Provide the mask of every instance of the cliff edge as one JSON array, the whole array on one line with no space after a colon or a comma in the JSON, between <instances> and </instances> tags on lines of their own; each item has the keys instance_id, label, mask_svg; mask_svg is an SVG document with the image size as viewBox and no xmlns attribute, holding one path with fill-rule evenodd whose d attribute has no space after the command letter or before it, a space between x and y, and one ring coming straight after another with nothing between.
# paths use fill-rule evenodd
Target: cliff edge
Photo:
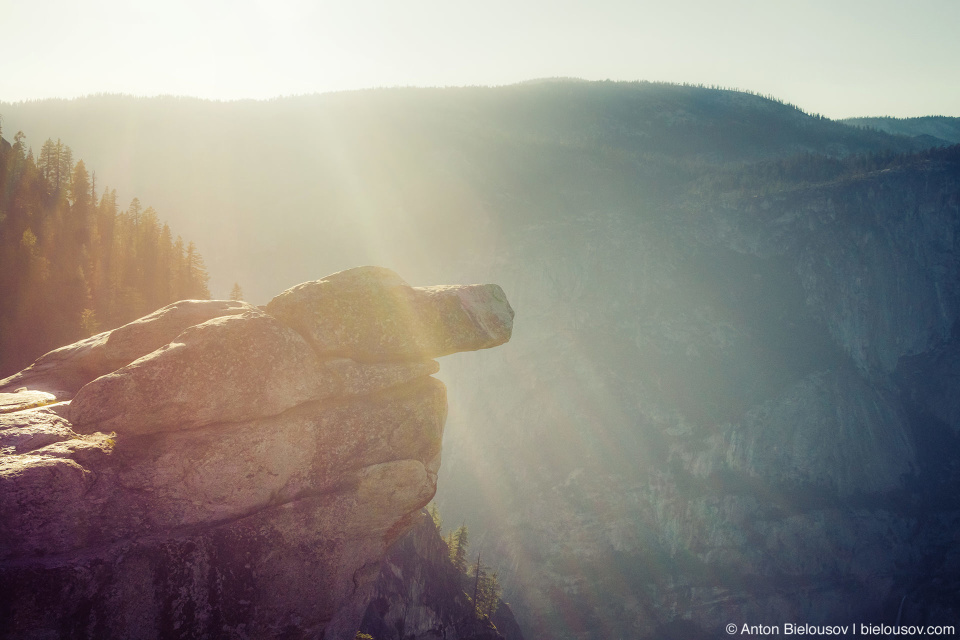
<instances>
[{"instance_id":1,"label":"cliff edge","mask_svg":"<svg viewBox=\"0 0 960 640\"><path fill-rule=\"evenodd\" d=\"M430 375L439 369L433 357L500 345L511 338L513 311L497 285L412 288L389 269L363 266L290 288L261 309L238 301L180 301L129 324L48 353L25 370L0 382L0 636L28 638L354 638L387 547L411 527L435 492L446 409L446 387Z\"/></svg>"}]
</instances>

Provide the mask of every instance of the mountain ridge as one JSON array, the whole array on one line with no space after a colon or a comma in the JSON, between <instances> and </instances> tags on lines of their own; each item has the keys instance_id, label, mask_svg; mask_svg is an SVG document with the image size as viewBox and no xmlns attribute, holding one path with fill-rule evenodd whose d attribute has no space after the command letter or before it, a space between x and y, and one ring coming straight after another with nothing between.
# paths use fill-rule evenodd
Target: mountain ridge
<instances>
[{"instance_id":1,"label":"mountain ridge","mask_svg":"<svg viewBox=\"0 0 960 640\"><path fill-rule=\"evenodd\" d=\"M425 245L447 245L455 228L495 214L500 205L487 200L495 192L522 190L545 181L583 182L582 172L634 172L669 159L680 164L769 158L802 151L839 155L883 149L915 150L916 142L882 133L853 129L754 94L669 84L560 81L546 84L426 89L382 89L292 97L260 102L211 103L192 99L101 96L69 101L0 105L7 130L23 129L32 145L47 137L70 139L81 155L98 168L100 182L121 187L153 204L170 218L170 224L197 242L211 272L211 288L222 296L238 280L251 300L263 300L281 283L293 280L319 248L325 258L320 270L332 272L365 262L389 264L410 274L413 280L434 281L442 275L416 264L411 255ZM266 281L268 266L297 262L302 266ZM387 212L401 210L418 233L405 232ZM648 191L675 178L660 173L643 179ZM473 225L477 251L487 249L486 230ZM276 228L281 225L299 228L308 234L296 240ZM383 230L373 242L368 239L371 225ZM335 244L322 241L324 233L338 236ZM376 185L362 194L351 185ZM399 248L399 239L414 249ZM357 222L359 210L368 221Z\"/></svg>"},{"instance_id":2,"label":"mountain ridge","mask_svg":"<svg viewBox=\"0 0 960 640\"><path fill-rule=\"evenodd\" d=\"M927 116L908 118L884 117L863 117L845 118L839 122L853 126L872 129L889 133L907 136L922 140L924 144L942 146L947 146L960 143L960 117L939 116Z\"/></svg>"}]
</instances>

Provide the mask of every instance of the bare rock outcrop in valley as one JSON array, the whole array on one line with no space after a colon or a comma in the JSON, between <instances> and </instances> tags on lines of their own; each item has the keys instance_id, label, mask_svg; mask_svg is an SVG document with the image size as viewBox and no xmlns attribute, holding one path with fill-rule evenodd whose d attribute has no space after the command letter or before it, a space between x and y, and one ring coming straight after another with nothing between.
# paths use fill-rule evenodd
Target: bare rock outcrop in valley
<instances>
[{"instance_id":1,"label":"bare rock outcrop in valley","mask_svg":"<svg viewBox=\"0 0 960 640\"><path fill-rule=\"evenodd\" d=\"M432 357L500 345L511 337L513 312L497 285L413 288L389 270L362 266L287 290L262 310L244 303L184 300L120 328L56 350L0 384L0 630L2 637L145 638L353 638L387 547L413 525L419 510L435 494L446 408L446 387L430 375L439 369Z\"/></svg>"}]
</instances>

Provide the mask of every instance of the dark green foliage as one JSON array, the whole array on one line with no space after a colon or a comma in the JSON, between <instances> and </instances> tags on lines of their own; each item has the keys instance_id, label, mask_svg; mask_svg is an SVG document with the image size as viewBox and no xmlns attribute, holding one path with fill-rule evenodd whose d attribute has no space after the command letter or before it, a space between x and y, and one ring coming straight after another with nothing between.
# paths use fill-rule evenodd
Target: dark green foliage
<instances>
[{"instance_id":1,"label":"dark green foliage","mask_svg":"<svg viewBox=\"0 0 960 640\"><path fill-rule=\"evenodd\" d=\"M463 524L457 529L444 538L449 551L450 562L462 578L467 578L470 586L468 595L478 619L487 619L494 615L500 604L502 595L502 588L499 582L497 570L491 573L490 568L481 563L481 557L478 552L477 562L468 569L467 565L468 537L467 525ZM427 509L439 534L441 528L442 521L438 508L435 503L430 503Z\"/></svg>"},{"instance_id":2,"label":"dark green foliage","mask_svg":"<svg viewBox=\"0 0 960 640\"><path fill-rule=\"evenodd\" d=\"M450 560L459 573L466 573L467 567L468 531L466 525L462 524L459 528L450 534L446 539L450 555Z\"/></svg>"},{"instance_id":3,"label":"dark green foliage","mask_svg":"<svg viewBox=\"0 0 960 640\"><path fill-rule=\"evenodd\" d=\"M485 568L481 567L482 571L482 575L478 583L479 587L475 602L475 606L478 616L489 618L495 614L501 601L502 595L502 588L499 582L498 570L491 573Z\"/></svg>"},{"instance_id":4,"label":"dark green foliage","mask_svg":"<svg viewBox=\"0 0 960 640\"><path fill-rule=\"evenodd\" d=\"M960 143L960 118L944 116L925 116L909 118L885 117L868 117L848 118L841 121L846 124L863 129L885 132L891 134L907 136L927 141L932 146L944 146Z\"/></svg>"},{"instance_id":5,"label":"dark green foliage","mask_svg":"<svg viewBox=\"0 0 960 640\"><path fill-rule=\"evenodd\" d=\"M501 600L502 589L499 583L497 570L491 573L489 568L481 563L481 557L478 552L477 561L473 569L473 594L472 599L476 615L480 619L491 617L496 611Z\"/></svg>"},{"instance_id":6,"label":"dark green foliage","mask_svg":"<svg viewBox=\"0 0 960 640\"><path fill-rule=\"evenodd\" d=\"M438 533L439 534L442 530L442 518L440 514L439 509L435 502L430 502L426 507L428 514L429 514Z\"/></svg>"},{"instance_id":7,"label":"dark green foliage","mask_svg":"<svg viewBox=\"0 0 960 640\"><path fill-rule=\"evenodd\" d=\"M153 208L143 209L136 198L125 212L118 209L115 191L106 190L98 197L94 180L82 160L74 163L71 149L60 141L46 140L36 163L26 150L24 135L18 131L12 144L0 138L0 297L4 302L0 310L0 377L11 374L49 350L106 329L113 328L181 298L209 298L208 277L202 258L191 241L185 250L181 239L174 242L168 225L162 224Z\"/></svg>"},{"instance_id":8,"label":"dark green foliage","mask_svg":"<svg viewBox=\"0 0 960 640\"><path fill-rule=\"evenodd\" d=\"M821 184L862 177L875 172L921 167L933 163L960 164L960 144L949 147L936 147L913 153L904 153L888 150L876 151L839 158L816 153L802 153L779 159L752 163L732 163L702 170L698 186L699 192L731 193L742 196L763 195Z\"/></svg>"}]
</instances>

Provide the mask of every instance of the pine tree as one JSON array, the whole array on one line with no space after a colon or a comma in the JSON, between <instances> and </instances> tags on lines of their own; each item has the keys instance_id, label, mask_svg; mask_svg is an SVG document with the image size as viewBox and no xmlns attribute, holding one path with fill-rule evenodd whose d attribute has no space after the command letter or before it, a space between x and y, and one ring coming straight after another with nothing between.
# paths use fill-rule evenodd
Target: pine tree
<instances>
[{"instance_id":1,"label":"pine tree","mask_svg":"<svg viewBox=\"0 0 960 640\"><path fill-rule=\"evenodd\" d=\"M43 179L51 189L59 166L57 151L52 139L48 138L41 147L40 153L37 162L37 166Z\"/></svg>"},{"instance_id":2,"label":"pine tree","mask_svg":"<svg viewBox=\"0 0 960 640\"><path fill-rule=\"evenodd\" d=\"M25 136L22 130L18 131L14 138L14 142L13 149L15 153L17 158L21 161L26 160L25 149L25 143L24 145Z\"/></svg>"},{"instance_id":3,"label":"pine tree","mask_svg":"<svg viewBox=\"0 0 960 640\"><path fill-rule=\"evenodd\" d=\"M90 178L85 166L83 160L79 160L73 169L70 184L70 198L74 206L80 206L85 209L90 204Z\"/></svg>"},{"instance_id":4,"label":"pine tree","mask_svg":"<svg viewBox=\"0 0 960 640\"><path fill-rule=\"evenodd\" d=\"M479 618L480 614L481 615L480 600L479 601L480 593L480 588L481 580L485 578L485 572L483 567L481 564L481 555L479 551L475 568L475 577L474 592L472 600L474 604L474 608Z\"/></svg>"},{"instance_id":5,"label":"pine tree","mask_svg":"<svg viewBox=\"0 0 960 640\"><path fill-rule=\"evenodd\" d=\"M56 177L54 187L55 190L58 194L66 190L69 185L73 166L73 157L72 150L58 138L56 145L56 164L55 173Z\"/></svg>"},{"instance_id":6,"label":"pine tree","mask_svg":"<svg viewBox=\"0 0 960 640\"><path fill-rule=\"evenodd\" d=\"M488 618L493 615L499 606L502 595L502 588L499 582L498 572L490 572L488 567L484 566L481 561L481 555L478 551L477 561L473 568L474 585L472 601L475 613L478 619Z\"/></svg>"},{"instance_id":7,"label":"pine tree","mask_svg":"<svg viewBox=\"0 0 960 640\"><path fill-rule=\"evenodd\" d=\"M243 292L239 284L235 282L231 291L229 299L232 301L243 301Z\"/></svg>"},{"instance_id":8,"label":"pine tree","mask_svg":"<svg viewBox=\"0 0 960 640\"><path fill-rule=\"evenodd\" d=\"M209 299L210 297L208 286L209 277L202 257L196 249L194 242L190 241L187 247L185 262L187 289L184 293L186 298L191 299Z\"/></svg>"},{"instance_id":9,"label":"pine tree","mask_svg":"<svg viewBox=\"0 0 960 640\"><path fill-rule=\"evenodd\" d=\"M95 335L98 331L100 324L96 317L95 311L91 309L84 309L81 314L81 330L83 337L87 337Z\"/></svg>"},{"instance_id":10,"label":"pine tree","mask_svg":"<svg viewBox=\"0 0 960 640\"><path fill-rule=\"evenodd\" d=\"M435 527L439 534L442 530L442 519L440 514L439 509L435 502L431 501L427 507L427 511L432 520Z\"/></svg>"},{"instance_id":11,"label":"pine tree","mask_svg":"<svg viewBox=\"0 0 960 640\"><path fill-rule=\"evenodd\" d=\"M186 293L188 289L185 249L182 237L178 236L173 246L171 275L172 279L173 299L176 300L187 299Z\"/></svg>"},{"instance_id":12,"label":"pine tree","mask_svg":"<svg viewBox=\"0 0 960 640\"><path fill-rule=\"evenodd\" d=\"M466 572L467 568L468 533L466 525L462 524L457 530L450 534L448 541L448 546L451 562L458 572L462 574Z\"/></svg>"},{"instance_id":13,"label":"pine tree","mask_svg":"<svg viewBox=\"0 0 960 640\"><path fill-rule=\"evenodd\" d=\"M159 254L161 231L159 220L155 210L151 207L147 207L142 213L139 226L136 230L137 257L139 265L139 287L145 291L147 304L149 308L157 308L163 305L163 299L159 292L161 288L161 281L167 280L165 274L161 274L159 268Z\"/></svg>"},{"instance_id":14,"label":"pine tree","mask_svg":"<svg viewBox=\"0 0 960 640\"><path fill-rule=\"evenodd\" d=\"M164 223L160 231L157 255L157 267L156 296L166 304L170 301L177 300L173 289L175 273L174 247L172 237L172 233L168 225Z\"/></svg>"},{"instance_id":15,"label":"pine tree","mask_svg":"<svg viewBox=\"0 0 960 640\"><path fill-rule=\"evenodd\" d=\"M490 617L494 615L499 606L502 596L502 587L500 584L497 571L491 572L484 570L482 577L479 583L478 593L475 601L475 606L478 617Z\"/></svg>"},{"instance_id":16,"label":"pine tree","mask_svg":"<svg viewBox=\"0 0 960 640\"><path fill-rule=\"evenodd\" d=\"M141 213L142 213L142 206L138 198L134 197L131 202L128 208L128 216L130 217L132 224L135 230L139 226Z\"/></svg>"}]
</instances>

